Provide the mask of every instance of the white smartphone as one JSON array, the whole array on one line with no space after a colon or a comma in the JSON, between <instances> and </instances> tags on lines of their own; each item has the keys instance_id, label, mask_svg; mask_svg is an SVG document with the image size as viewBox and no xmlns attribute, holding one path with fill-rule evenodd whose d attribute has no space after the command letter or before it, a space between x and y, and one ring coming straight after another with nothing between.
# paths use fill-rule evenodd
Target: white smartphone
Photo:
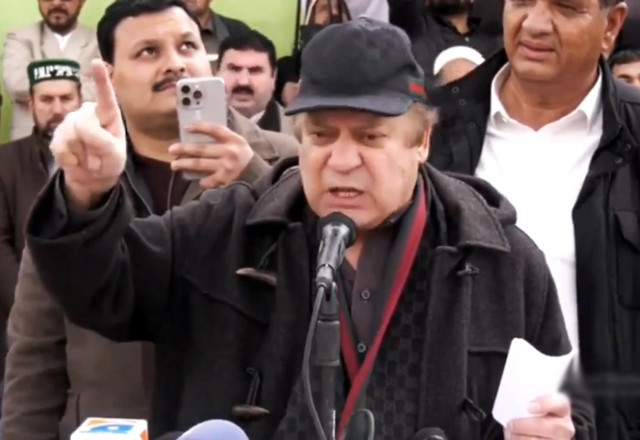
<instances>
[{"instance_id":1,"label":"white smartphone","mask_svg":"<svg viewBox=\"0 0 640 440\"><path fill-rule=\"evenodd\" d=\"M215 142L213 138L205 134L187 132L187 127L199 122L208 122L228 126L228 107L224 81L221 77L201 77L199 78L187 78L179 80L176 85L177 89L177 109L181 142L186 143L201 144ZM185 179L194 180L207 176L202 174L185 172L183 175Z\"/></svg>"}]
</instances>

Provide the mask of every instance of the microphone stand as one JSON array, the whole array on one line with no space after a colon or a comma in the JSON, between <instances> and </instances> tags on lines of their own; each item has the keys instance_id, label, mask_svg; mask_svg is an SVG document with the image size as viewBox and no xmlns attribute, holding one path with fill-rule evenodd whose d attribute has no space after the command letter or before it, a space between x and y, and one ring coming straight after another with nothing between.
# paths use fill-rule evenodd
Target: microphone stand
<instances>
[{"instance_id":1,"label":"microphone stand","mask_svg":"<svg viewBox=\"0 0 640 440\"><path fill-rule=\"evenodd\" d=\"M317 279L316 294L323 299L317 298L321 303L317 322L315 342L315 350L313 358L313 365L320 368L321 374L321 389L319 405L319 413L323 429L327 440L336 440L337 431L336 388L336 380L338 372L341 367L340 356L340 333L339 304L336 284L333 278L333 271L329 268L324 266L319 269Z\"/></svg>"}]
</instances>

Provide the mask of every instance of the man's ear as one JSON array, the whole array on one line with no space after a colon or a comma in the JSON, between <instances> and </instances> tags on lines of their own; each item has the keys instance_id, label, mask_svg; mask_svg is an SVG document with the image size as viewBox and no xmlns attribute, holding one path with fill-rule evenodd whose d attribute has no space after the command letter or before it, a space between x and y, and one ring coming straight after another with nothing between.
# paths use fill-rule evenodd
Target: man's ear
<instances>
[{"instance_id":1,"label":"man's ear","mask_svg":"<svg viewBox=\"0 0 640 440\"><path fill-rule=\"evenodd\" d=\"M608 9L606 20L606 26L601 51L605 54L610 54L615 48L615 44L628 13L627 6L624 2L614 5Z\"/></svg>"},{"instance_id":2,"label":"man's ear","mask_svg":"<svg viewBox=\"0 0 640 440\"><path fill-rule=\"evenodd\" d=\"M417 148L418 159L420 163L425 163L428 159L430 148L430 138L432 130L432 126L430 125L425 128L421 141Z\"/></svg>"},{"instance_id":3,"label":"man's ear","mask_svg":"<svg viewBox=\"0 0 640 440\"><path fill-rule=\"evenodd\" d=\"M107 70L108 76L110 80L112 83L113 85L113 76L114 72L113 65L105 61L103 61L104 64Z\"/></svg>"}]
</instances>

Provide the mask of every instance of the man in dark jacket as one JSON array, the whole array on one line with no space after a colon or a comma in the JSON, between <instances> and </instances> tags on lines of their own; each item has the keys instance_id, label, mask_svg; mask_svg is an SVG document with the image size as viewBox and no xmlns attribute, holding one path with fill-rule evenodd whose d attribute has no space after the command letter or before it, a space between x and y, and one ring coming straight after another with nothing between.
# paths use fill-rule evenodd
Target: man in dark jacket
<instances>
[{"instance_id":1,"label":"man in dark jacket","mask_svg":"<svg viewBox=\"0 0 640 440\"><path fill-rule=\"evenodd\" d=\"M393 23L403 28L411 38L414 55L425 72L428 86L435 83L434 61L442 51L455 46L468 46L478 51L485 57L489 57L502 48L502 36L487 29L488 16L479 17L472 14L475 0L389 0L391 5L391 18Z\"/></svg>"},{"instance_id":2,"label":"man in dark jacket","mask_svg":"<svg viewBox=\"0 0 640 440\"><path fill-rule=\"evenodd\" d=\"M299 164L284 161L256 185L237 184L204 194L199 202L152 219L130 221L117 180L126 157L115 98L106 75L95 75L102 101L94 114L85 114L74 133L65 122L52 148L63 169L36 204L27 230L37 272L73 321L117 340L153 340L157 345L156 397L151 422L151 435L183 430L207 418L229 418L242 424L252 440L314 438L314 426L305 405L300 373L312 302L318 219L338 210L355 221L358 238L346 252L337 279L344 304L342 351L344 368L340 368L336 390L341 432L356 409L367 406L375 417L376 439L409 439L421 428L440 425L452 440L503 439L503 429L489 415L512 338L523 338L550 356L566 353L569 345L553 284L539 249L514 226L515 212L489 185L475 179L457 180L425 166L432 115L425 105L422 72L411 54L409 38L396 27L364 18L320 31L303 52L301 92L288 111L296 115L302 141ZM513 438L591 439L589 416L561 395L541 396L530 410L537 415L509 422L507 433ZM78 157L86 155L101 163L89 173ZM318 371L311 366L309 377L314 389L319 384ZM92 139L113 139L101 147Z\"/></svg>"},{"instance_id":3,"label":"man in dark jacket","mask_svg":"<svg viewBox=\"0 0 640 440\"><path fill-rule=\"evenodd\" d=\"M1 340L0 373L4 374L5 336L6 322L14 300L14 293L20 260L24 244L24 228L29 211L39 192L44 186L54 170L53 157L48 149L53 131L62 121L66 114L78 109L82 103L79 67L77 62L70 60L42 60L29 63L27 70L30 86L30 100L29 104L33 117L34 127L31 135L0 147L0 326Z\"/></svg>"},{"instance_id":4,"label":"man in dark jacket","mask_svg":"<svg viewBox=\"0 0 640 440\"><path fill-rule=\"evenodd\" d=\"M505 51L480 67L470 76L432 93L432 103L440 107L441 122L433 134L430 160L437 168L475 175L489 181L514 204L518 213L518 224L544 252L554 278L572 344L579 349L581 364L599 398L597 409L598 437L609 440L640 439L640 300L638 278L640 263L640 196L640 94L631 87L615 81L599 53L616 38L625 17L625 5L614 0L584 0L576 3L575 12L566 11L554 3L543 1L507 2L505 9Z\"/></svg>"},{"instance_id":5,"label":"man in dark jacket","mask_svg":"<svg viewBox=\"0 0 640 440\"><path fill-rule=\"evenodd\" d=\"M292 137L264 131L236 112L230 111L229 127L218 127L218 143L199 145L200 155L210 149L215 152L215 159L200 157L209 166L193 170L210 176L201 181L184 179L177 164L195 159L188 154L172 162L169 147L177 140L176 95L166 88L167 83L175 89L175 76L186 75L194 77L210 75L210 67L195 23L176 0L120 0L109 6L98 27L102 55L109 63L127 128L129 159L120 180L127 189L127 203L133 216L145 217L197 199L206 187L227 184L234 180L251 182L269 168L269 164L285 156L297 154L297 141ZM15 304L11 311L8 329L10 344L4 398L4 440L66 440L77 426L89 416L133 417L144 418L148 417L152 380L153 351L150 344L117 344L68 322L61 307L50 298L35 271L27 250L19 273ZM139 48L142 41L153 41L156 48L163 47L163 56L131 60L128 55L133 48ZM34 189L32 199L23 209L22 217L26 218L28 208L47 179L46 174L40 188ZM241 157L248 153L241 161L224 160L225 152ZM197 46L189 51L183 39ZM222 164L226 168L224 174L218 171ZM12 187L17 188L20 182L14 180ZM23 223L14 228L23 231Z\"/></svg>"},{"instance_id":6,"label":"man in dark jacket","mask_svg":"<svg viewBox=\"0 0 640 440\"><path fill-rule=\"evenodd\" d=\"M184 0L185 4L197 19L201 29L201 36L213 67L218 59L219 49L220 43L229 36L237 37L250 31L250 27L241 21L215 13L211 7L212 0Z\"/></svg>"}]
</instances>

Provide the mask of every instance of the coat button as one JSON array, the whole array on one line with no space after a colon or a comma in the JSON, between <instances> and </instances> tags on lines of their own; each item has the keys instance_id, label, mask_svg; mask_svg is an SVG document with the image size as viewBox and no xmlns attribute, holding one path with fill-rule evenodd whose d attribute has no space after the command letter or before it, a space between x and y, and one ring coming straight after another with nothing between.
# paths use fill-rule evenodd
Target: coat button
<instances>
[{"instance_id":1,"label":"coat button","mask_svg":"<svg viewBox=\"0 0 640 440\"><path fill-rule=\"evenodd\" d=\"M370 291L367 289L366 289L361 292L361 296L362 300L367 301L370 299L371 295Z\"/></svg>"},{"instance_id":2,"label":"coat button","mask_svg":"<svg viewBox=\"0 0 640 440\"><path fill-rule=\"evenodd\" d=\"M460 99L458 102L460 106L465 106L466 104L466 100L464 99Z\"/></svg>"},{"instance_id":3,"label":"coat button","mask_svg":"<svg viewBox=\"0 0 640 440\"><path fill-rule=\"evenodd\" d=\"M361 342L357 344L357 351L362 354L366 352L367 348L365 344Z\"/></svg>"},{"instance_id":4,"label":"coat button","mask_svg":"<svg viewBox=\"0 0 640 440\"><path fill-rule=\"evenodd\" d=\"M458 86L454 86L452 89L452 92L455 94L459 93L459 88Z\"/></svg>"},{"instance_id":5,"label":"coat button","mask_svg":"<svg viewBox=\"0 0 640 440\"><path fill-rule=\"evenodd\" d=\"M616 157L614 161L615 164L621 164L623 162L623 158L621 157Z\"/></svg>"}]
</instances>

